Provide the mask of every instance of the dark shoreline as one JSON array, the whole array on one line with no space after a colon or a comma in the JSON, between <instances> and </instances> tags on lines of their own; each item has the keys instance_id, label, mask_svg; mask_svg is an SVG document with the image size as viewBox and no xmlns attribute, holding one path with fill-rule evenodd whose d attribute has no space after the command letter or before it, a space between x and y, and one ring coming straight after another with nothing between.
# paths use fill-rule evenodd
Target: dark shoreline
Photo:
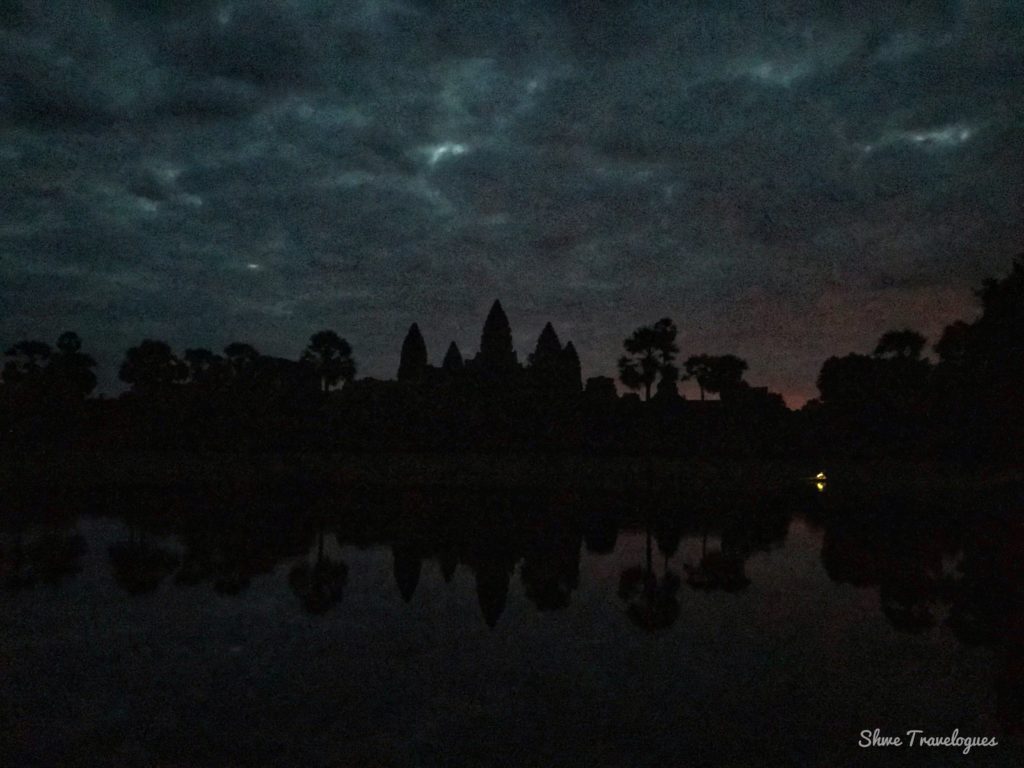
<instances>
[{"instance_id":1,"label":"dark shoreline","mask_svg":"<svg viewBox=\"0 0 1024 768\"><path fill-rule=\"evenodd\" d=\"M665 489L734 483L748 489L767 489L804 481L812 483L817 472L825 472L828 483L858 484L867 479L877 488L938 490L1020 483L1024 478L1024 467L1019 465L969 466L954 462L916 461L826 461L817 463L805 460L698 460L678 457L592 456L573 454L518 454L328 453L147 451L53 451L0 455L0 488L59 485L63 489L146 486L155 487L222 485L258 486L269 480L299 479L336 486L472 488L555 488L623 490L653 486Z\"/></svg>"}]
</instances>

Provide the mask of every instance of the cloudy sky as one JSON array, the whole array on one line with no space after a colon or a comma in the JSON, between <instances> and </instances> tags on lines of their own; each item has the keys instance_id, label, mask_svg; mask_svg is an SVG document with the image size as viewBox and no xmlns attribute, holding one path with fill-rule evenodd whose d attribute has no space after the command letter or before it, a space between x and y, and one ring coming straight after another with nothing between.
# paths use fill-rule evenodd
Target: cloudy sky
<instances>
[{"instance_id":1,"label":"cloudy sky","mask_svg":"<svg viewBox=\"0 0 1024 768\"><path fill-rule=\"evenodd\" d=\"M0 344L77 329L102 366L104 387L114 392L120 352L145 337L163 338L179 349L248 340L265 353L296 357L312 331L332 327L353 343L361 374L392 378L408 323L418 320L435 363L452 339L472 354L489 303L502 298L523 359L547 319L580 349L585 375L612 374L622 338L637 325L670 315L679 325L682 354L734 352L750 360L749 380L783 392L792 406L813 395L816 372L827 355L870 348L884 330L911 324L934 339L944 324L974 312L971 290L984 276L1004 272L1024 243L1024 2L867 0L726 2L546 0L477 3L416 0L281 0L274 2L0 0Z\"/></svg>"}]
</instances>

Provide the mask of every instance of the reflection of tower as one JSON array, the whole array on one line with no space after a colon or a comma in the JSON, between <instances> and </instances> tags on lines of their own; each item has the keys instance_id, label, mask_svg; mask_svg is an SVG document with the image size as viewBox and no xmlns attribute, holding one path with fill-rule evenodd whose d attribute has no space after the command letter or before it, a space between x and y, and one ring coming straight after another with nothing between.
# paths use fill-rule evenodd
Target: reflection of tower
<instances>
[{"instance_id":1,"label":"reflection of tower","mask_svg":"<svg viewBox=\"0 0 1024 768\"><path fill-rule=\"evenodd\" d=\"M458 563L457 553L451 548L445 546L438 555L438 559L444 581L450 583L456 570Z\"/></svg>"},{"instance_id":2,"label":"reflection of tower","mask_svg":"<svg viewBox=\"0 0 1024 768\"><path fill-rule=\"evenodd\" d=\"M510 579L510 573L503 563L496 561L483 561L476 571L476 583L479 603L486 623L491 629L495 626L503 611L506 604Z\"/></svg>"},{"instance_id":3,"label":"reflection of tower","mask_svg":"<svg viewBox=\"0 0 1024 768\"><path fill-rule=\"evenodd\" d=\"M417 551L410 545L403 543L395 543L393 547L393 564L395 580L404 601L409 603L419 582L422 561Z\"/></svg>"},{"instance_id":4,"label":"reflection of tower","mask_svg":"<svg viewBox=\"0 0 1024 768\"><path fill-rule=\"evenodd\" d=\"M555 610L568 607L572 592L578 587L581 538L579 534L568 530L551 527L540 530L536 538L528 543L520 571L520 578L524 586L527 598L540 610Z\"/></svg>"}]
</instances>

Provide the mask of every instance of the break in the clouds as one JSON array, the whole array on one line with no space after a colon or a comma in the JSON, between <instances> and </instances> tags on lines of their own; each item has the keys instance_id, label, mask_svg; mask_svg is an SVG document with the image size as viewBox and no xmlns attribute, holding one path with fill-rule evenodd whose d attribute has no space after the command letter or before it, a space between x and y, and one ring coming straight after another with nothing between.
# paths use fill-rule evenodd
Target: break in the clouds
<instances>
[{"instance_id":1,"label":"break in the clouds","mask_svg":"<svg viewBox=\"0 0 1024 768\"><path fill-rule=\"evenodd\" d=\"M736 352L751 361L750 379L785 392L793 404L813 394L816 371L828 354L866 348L890 327L912 325L934 336L944 323L972 312L970 289L986 274L1002 272L1022 246L1024 193L1024 3L1018 2L574 2L315 1L243 2L4 0L0 4L0 191L1 343L77 329L102 361L110 387L121 350L146 336L218 348L235 339L252 341L264 352L296 356L311 332L330 326L352 341L363 374L392 377L405 328L417 320L436 359L451 339L473 351L488 303L502 297L524 354L547 319L578 345L586 374L612 373L622 338L637 325L668 314L679 323L683 353Z\"/></svg>"}]
</instances>

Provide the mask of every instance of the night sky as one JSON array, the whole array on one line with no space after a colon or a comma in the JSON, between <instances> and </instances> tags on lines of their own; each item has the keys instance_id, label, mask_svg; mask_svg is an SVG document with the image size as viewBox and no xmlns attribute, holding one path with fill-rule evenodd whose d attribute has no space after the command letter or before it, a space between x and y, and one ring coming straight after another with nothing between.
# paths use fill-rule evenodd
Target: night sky
<instances>
[{"instance_id":1,"label":"night sky","mask_svg":"<svg viewBox=\"0 0 1024 768\"><path fill-rule=\"evenodd\" d=\"M1024 2L858 0L825 2L454 2L297 0L276 2L0 1L0 345L77 330L101 365L102 389L117 391L116 366L124 349L145 337L163 338L177 349L249 340L262 352L296 358L312 332L331 327L352 342L361 375L394 377L404 331L418 320L435 364L453 338L472 355L490 302L502 298L523 361L547 319L579 348L585 375L612 375L623 337L638 325L670 315L680 327L681 355L732 352L750 361L749 381L781 391L792 406L815 394L814 379L825 357L869 349L884 330L911 325L935 340L943 325L974 313L972 290L984 276L1004 273L1024 243Z\"/></svg>"}]
</instances>

